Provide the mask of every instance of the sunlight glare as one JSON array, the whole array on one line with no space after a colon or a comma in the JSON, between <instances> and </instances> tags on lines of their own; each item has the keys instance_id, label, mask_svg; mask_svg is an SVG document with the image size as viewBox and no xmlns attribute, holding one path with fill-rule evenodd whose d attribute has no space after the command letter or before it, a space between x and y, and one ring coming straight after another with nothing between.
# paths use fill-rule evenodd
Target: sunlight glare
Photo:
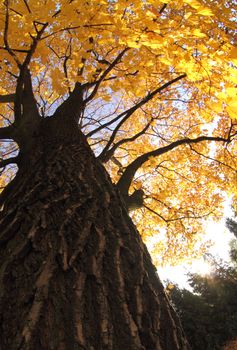
<instances>
[{"instance_id":1,"label":"sunlight glare","mask_svg":"<svg viewBox=\"0 0 237 350\"><path fill-rule=\"evenodd\" d=\"M193 270L197 273L203 276L207 275L211 273L212 267L209 263L202 258L201 259L195 260L193 261L192 266L192 270Z\"/></svg>"}]
</instances>

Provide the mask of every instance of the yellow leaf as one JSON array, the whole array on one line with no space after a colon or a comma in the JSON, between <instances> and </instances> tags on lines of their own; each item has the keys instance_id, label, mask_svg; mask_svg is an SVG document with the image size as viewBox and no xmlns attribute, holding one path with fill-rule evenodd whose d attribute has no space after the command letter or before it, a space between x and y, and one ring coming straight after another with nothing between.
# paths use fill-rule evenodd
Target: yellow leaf
<instances>
[{"instance_id":1,"label":"yellow leaf","mask_svg":"<svg viewBox=\"0 0 237 350\"><path fill-rule=\"evenodd\" d=\"M104 97L103 95L103 100L107 102L109 102L111 100L111 96L109 95L105 95Z\"/></svg>"},{"instance_id":2,"label":"yellow leaf","mask_svg":"<svg viewBox=\"0 0 237 350\"><path fill-rule=\"evenodd\" d=\"M139 48L141 46L138 41L128 40L127 43L130 48Z\"/></svg>"},{"instance_id":3,"label":"yellow leaf","mask_svg":"<svg viewBox=\"0 0 237 350\"><path fill-rule=\"evenodd\" d=\"M212 16L214 15L211 9L210 9L206 7L202 7L198 8L198 9L197 13L204 16Z\"/></svg>"},{"instance_id":4,"label":"yellow leaf","mask_svg":"<svg viewBox=\"0 0 237 350\"><path fill-rule=\"evenodd\" d=\"M230 52L228 56L230 58L237 59L237 47L233 47Z\"/></svg>"},{"instance_id":5,"label":"yellow leaf","mask_svg":"<svg viewBox=\"0 0 237 350\"><path fill-rule=\"evenodd\" d=\"M134 183L134 188L138 190L141 189L143 184L142 181L136 181L136 183Z\"/></svg>"},{"instance_id":6,"label":"yellow leaf","mask_svg":"<svg viewBox=\"0 0 237 350\"><path fill-rule=\"evenodd\" d=\"M229 97L233 97L237 99L237 88L233 87L228 87L230 88L226 88L226 92L228 96Z\"/></svg>"},{"instance_id":7,"label":"yellow leaf","mask_svg":"<svg viewBox=\"0 0 237 350\"><path fill-rule=\"evenodd\" d=\"M183 1L192 7L196 9L198 9L200 6L201 5L199 1L195 0L185 0Z\"/></svg>"},{"instance_id":8,"label":"yellow leaf","mask_svg":"<svg viewBox=\"0 0 237 350\"><path fill-rule=\"evenodd\" d=\"M236 66L237 64L237 47L233 47L235 48L232 48L228 56L228 59L229 57Z\"/></svg>"},{"instance_id":9,"label":"yellow leaf","mask_svg":"<svg viewBox=\"0 0 237 350\"><path fill-rule=\"evenodd\" d=\"M201 38L205 38L206 36L207 35L203 33L199 30L201 29L197 29L197 28L193 30L192 33L195 37Z\"/></svg>"},{"instance_id":10,"label":"yellow leaf","mask_svg":"<svg viewBox=\"0 0 237 350\"><path fill-rule=\"evenodd\" d=\"M232 102L227 104L229 105L226 108L226 109L228 113L231 118L236 120L237 118L237 102L236 100L232 100Z\"/></svg>"}]
</instances>

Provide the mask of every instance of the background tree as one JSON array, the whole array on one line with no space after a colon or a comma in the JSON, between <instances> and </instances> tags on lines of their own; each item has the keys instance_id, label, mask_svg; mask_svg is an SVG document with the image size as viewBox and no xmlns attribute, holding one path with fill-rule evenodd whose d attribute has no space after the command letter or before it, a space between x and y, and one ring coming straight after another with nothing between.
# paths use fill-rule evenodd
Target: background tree
<instances>
[{"instance_id":1,"label":"background tree","mask_svg":"<svg viewBox=\"0 0 237 350\"><path fill-rule=\"evenodd\" d=\"M211 274L205 277L197 274L193 274L189 276L189 283L193 290L192 292L185 289L180 289L176 286L171 290L170 295L180 316L186 333L192 349L202 350L210 349L214 350L223 349L235 349L237 336L237 304L236 300L237 286L237 275L236 268L237 262L236 258L237 254L236 243L236 238L231 245L230 255L232 259L230 264L222 261L212 260L213 266L213 270ZM232 219L228 219L228 227L232 229L234 227L236 232L236 222Z\"/></svg>"},{"instance_id":2,"label":"background tree","mask_svg":"<svg viewBox=\"0 0 237 350\"><path fill-rule=\"evenodd\" d=\"M159 228L165 235L165 243L159 240L156 250L168 261L177 261L187 255L194 255L203 250L196 232L201 231L203 217L220 215L223 190L232 191L236 181L236 123L236 63L235 2L216 1L211 7L204 1L188 0L167 2L159 1L84 1L74 0L48 1L6 0L0 5L1 45L1 121L2 159L0 163L3 187L14 172L13 164L17 165L17 175L1 194L2 211L0 220L1 238L1 347L9 349L67 349L122 349L174 349L187 348L178 320L169 305L148 254L126 212L140 208L133 216L143 238L149 237ZM100 163L104 163L113 180L114 185Z\"/></svg>"}]
</instances>

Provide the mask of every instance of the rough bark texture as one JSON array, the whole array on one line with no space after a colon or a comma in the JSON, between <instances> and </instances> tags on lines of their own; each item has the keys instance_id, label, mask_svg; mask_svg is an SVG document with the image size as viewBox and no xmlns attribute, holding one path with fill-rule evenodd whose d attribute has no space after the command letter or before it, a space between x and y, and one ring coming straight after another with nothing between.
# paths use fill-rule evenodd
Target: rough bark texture
<instances>
[{"instance_id":1,"label":"rough bark texture","mask_svg":"<svg viewBox=\"0 0 237 350\"><path fill-rule=\"evenodd\" d=\"M124 206L116 189L110 180L104 168L95 158L81 133L76 126L48 118L42 123L31 151L23 160L21 169L9 194L0 218L0 350L7 350L141 350L189 350L178 319L170 305L149 255Z\"/></svg>"}]
</instances>

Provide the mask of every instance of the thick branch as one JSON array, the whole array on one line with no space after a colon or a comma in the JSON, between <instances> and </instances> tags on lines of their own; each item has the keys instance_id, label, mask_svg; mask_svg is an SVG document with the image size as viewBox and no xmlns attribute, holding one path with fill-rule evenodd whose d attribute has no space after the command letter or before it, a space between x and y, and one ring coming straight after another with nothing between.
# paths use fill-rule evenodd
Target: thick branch
<instances>
[{"instance_id":1,"label":"thick branch","mask_svg":"<svg viewBox=\"0 0 237 350\"><path fill-rule=\"evenodd\" d=\"M0 168L3 168L10 164L17 164L19 160L18 155L17 157L13 157L2 160L0 160Z\"/></svg>"},{"instance_id":2,"label":"thick branch","mask_svg":"<svg viewBox=\"0 0 237 350\"><path fill-rule=\"evenodd\" d=\"M75 121L77 124L79 119L80 114L83 110L85 105L85 103L83 100L83 94L85 87L79 83L77 82L73 90L69 95L69 96L57 109L54 114L54 116L59 118L60 117L64 118L66 116L68 120Z\"/></svg>"},{"instance_id":3,"label":"thick branch","mask_svg":"<svg viewBox=\"0 0 237 350\"><path fill-rule=\"evenodd\" d=\"M28 66L37 47L37 45L48 24L49 23L44 23L46 24L42 24L41 30L37 30L37 35L31 39L33 40L29 51L27 54L23 63L19 65L20 69L20 73L17 82L16 90L15 94L14 107L15 120L19 120L22 115L21 110L22 101L23 95L23 90L24 84L29 84L29 75Z\"/></svg>"},{"instance_id":4,"label":"thick branch","mask_svg":"<svg viewBox=\"0 0 237 350\"><path fill-rule=\"evenodd\" d=\"M11 126L6 127L0 128L0 139L13 139L13 127Z\"/></svg>"},{"instance_id":5,"label":"thick branch","mask_svg":"<svg viewBox=\"0 0 237 350\"><path fill-rule=\"evenodd\" d=\"M38 130L39 125L41 118L38 110L37 103L34 96L31 78L31 76L28 68L26 66L23 80L22 92L19 94L22 96L15 96L15 103L14 108L19 102L20 114L21 118L15 118L15 120L11 127L8 127L7 131L3 133L3 138L7 138L5 136L6 133L8 139L12 139L15 140L20 148L24 147L26 149L30 144L32 135ZM0 139L1 137L1 130L0 132Z\"/></svg>"},{"instance_id":6,"label":"thick branch","mask_svg":"<svg viewBox=\"0 0 237 350\"><path fill-rule=\"evenodd\" d=\"M229 139L221 138L223 137L200 136L200 137L193 139L191 139L187 138L175 141L168 145L146 153L142 155L137 158L131 163L128 166L121 177L117 184L117 186L122 194L125 195L127 194L130 186L133 180L134 176L137 171L145 162L149 160L150 157L157 157L168 152L181 145L190 144L194 144L205 141L228 142L229 142Z\"/></svg>"},{"instance_id":7,"label":"thick branch","mask_svg":"<svg viewBox=\"0 0 237 350\"><path fill-rule=\"evenodd\" d=\"M14 102L15 94L9 94L5 95L0 95L0 103L9 103Z\"/></svg>"},{"instance_id":8,"label":"thick branch","mask_svg":"<svg viewBox=\"0 0 237 350\"><path fill-rule=\"evenodd\" d=\"M109 149L115 138L117 133L121 127L129 118L135 111L144 105L149 101L155 96L160 93L168 87L180 80L186 77L186 73L181 75L169 81L156 89L145 97L137 104L128 110L122 113L122 115L126 115L125 116L118 124L111 135L110 139L104 149L99 156L99 157L103 158Z\"/></svg>"},{"instance_id":9,"label":"thick branch","mask_svg":"<svg viewBox=\"0 0 237 350\"><path fill-rule=\"evenodd\" d=\"M40 117L38 110L37 103L34 96L30 71L29 72L28 67L25 72L24 83L24 87L22 99L23 112L23 116L25 120L30 120L34 122L35 119L39 119Z\"/></svg>"}]
</instances>

